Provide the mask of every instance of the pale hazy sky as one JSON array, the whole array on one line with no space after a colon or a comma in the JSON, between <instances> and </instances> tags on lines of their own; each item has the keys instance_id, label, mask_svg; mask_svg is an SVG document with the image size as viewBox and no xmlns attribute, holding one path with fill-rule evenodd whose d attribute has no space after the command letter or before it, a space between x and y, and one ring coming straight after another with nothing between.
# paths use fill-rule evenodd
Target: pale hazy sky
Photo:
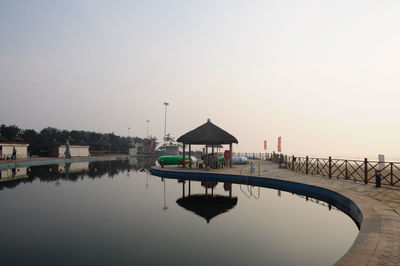
<instances>
[{"instance_id":1,"label":"pale hazy sky","mask_svg":"<svg viewBox=\"0 0 400 266\"><path fill-rule=\"evenodd\" d=\"M130 135L144 137L146 133L146 119L150 120L149 133L161 139L164 131L164 101L170 102L167 115L167 132L177 137L205 122L207 118L238 138L240 144L233 147L238 151L262 151L264 138L268 141L268 151L276 150L277 137L281 135L283 152L287 154L376 158L379 152L390 158L400 159L400 1L215 1L0 1L0 87L1 93L0 122L38 130L48 126L64 129L79 129L127 135L130 126Z\"/></svg>"}]
</instances>

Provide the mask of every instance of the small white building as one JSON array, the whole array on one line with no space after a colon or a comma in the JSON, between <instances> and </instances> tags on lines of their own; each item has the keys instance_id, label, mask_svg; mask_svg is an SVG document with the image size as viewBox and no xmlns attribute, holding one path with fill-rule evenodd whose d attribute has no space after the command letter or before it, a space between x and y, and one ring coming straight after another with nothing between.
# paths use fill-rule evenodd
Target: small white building
<instances>
[{"instance_id":1,"label":"small white building","mask_svg":"<svg viewBox=\"0 0 400 266\"><path fill-rule=\"evenodd\" d=\"M70 151L71 157L88 157L89 155L89 146L87 145L69 145L69 149ZM65 153L66 147L65 145L60 145L58 151L58 157L61 158L65 157Z\"/></svg>"},{"instance_id":2,"label":"small white building","mask_svg":"<svg viewBox=\"0 0 400 266\"><path fill-rule=\"evenodd\" d=\"M0 141L0 158L3 159L7 159L7 158L11 159L13 151L14 146L16 150L16 158L27 158L28 156L28 148L29 144L22 142L10 141L6 140L8 141Z\"/></svg>"},{"instance_id":3,"label":"small white building","mask_svg":"<svg viewBox=\"0 0 400 266\"><path fill-rule=\"evenodd\" d=\"M136 144L134 147L130 147L129 150L129 156L136 156L137 154L137 149Z\"/></svg>"}]
</instances>

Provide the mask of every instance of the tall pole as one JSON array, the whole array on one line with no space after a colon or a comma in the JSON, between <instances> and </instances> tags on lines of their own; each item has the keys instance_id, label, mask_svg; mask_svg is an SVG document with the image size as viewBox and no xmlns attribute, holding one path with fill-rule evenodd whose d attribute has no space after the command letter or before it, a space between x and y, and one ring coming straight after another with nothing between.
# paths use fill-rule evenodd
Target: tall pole
<instances>
[{"instance_id":1,"label":"tall pole","mask_svg":"<svg viewBox=\"0 0 400 266\"><path fill-rule=\"evenodd\" d=\"M167 107L169 104L168 102L164 102L165 108L165 120L164 135L164 148L165 150L166 142L165 138L166 136L166 131L167 115Z\"/></svg>"},{"instance_id":2,"label":"tall pole","mask_svg":"<svg viewBox=\"0 0 400 266\"><path fill-rule=\"evenodd\" d=\"M146 126L147 132L146 130L147 134L147 139L149 137L148 130L148 126L150 125L148 125L150 121L151 120L146 120Z\"/></svg>"},{"instance_id":3,"label":"tall pole","mask_svg":"<svg viewBox=\"0 0 400 266\"><path fill-rule=\"evenodd\" d=\"M128 141L130 137L130 129L132 128L128 127Z\"/></svg>"}]
</instances>

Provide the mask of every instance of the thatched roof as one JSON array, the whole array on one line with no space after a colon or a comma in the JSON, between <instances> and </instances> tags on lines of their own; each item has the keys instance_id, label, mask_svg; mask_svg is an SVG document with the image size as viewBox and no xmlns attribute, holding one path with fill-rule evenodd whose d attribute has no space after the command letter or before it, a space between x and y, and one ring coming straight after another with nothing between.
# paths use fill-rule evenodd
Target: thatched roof
<instances>
[{"instance_id":1,"label":"thatched roof","mask_svg":"<svg viewBox=\"0 0 400 266\"><path fill-rule=\"evenodd\" d=\"M206 123L187 133L178 138L176 142L181 142L187 144L206 144L210 145L219 144L223 144L238 143L238 140L233 136L224 130L215 125L208 120Z\"/></svg>"}]
</instances>

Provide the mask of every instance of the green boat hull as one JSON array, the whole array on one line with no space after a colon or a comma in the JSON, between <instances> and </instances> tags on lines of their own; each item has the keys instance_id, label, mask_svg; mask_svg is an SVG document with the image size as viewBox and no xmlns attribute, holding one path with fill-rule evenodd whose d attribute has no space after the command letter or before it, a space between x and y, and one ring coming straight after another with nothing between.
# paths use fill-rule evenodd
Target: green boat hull
<instances>
[{"instance_id":1,"label":"green boat hull","mask_svg":"<svg viewBox=\"0 0 400 266\"><path fill-rule=\"evenodd\" d=\"M157 160L160 165L162 164L165 165L178 165L178 161L183 159L183 156L162 156L157 159ZM189 161L189 157L187 156L185 156L185 158L188 162Z\"/></svg>"}]
</instances>

